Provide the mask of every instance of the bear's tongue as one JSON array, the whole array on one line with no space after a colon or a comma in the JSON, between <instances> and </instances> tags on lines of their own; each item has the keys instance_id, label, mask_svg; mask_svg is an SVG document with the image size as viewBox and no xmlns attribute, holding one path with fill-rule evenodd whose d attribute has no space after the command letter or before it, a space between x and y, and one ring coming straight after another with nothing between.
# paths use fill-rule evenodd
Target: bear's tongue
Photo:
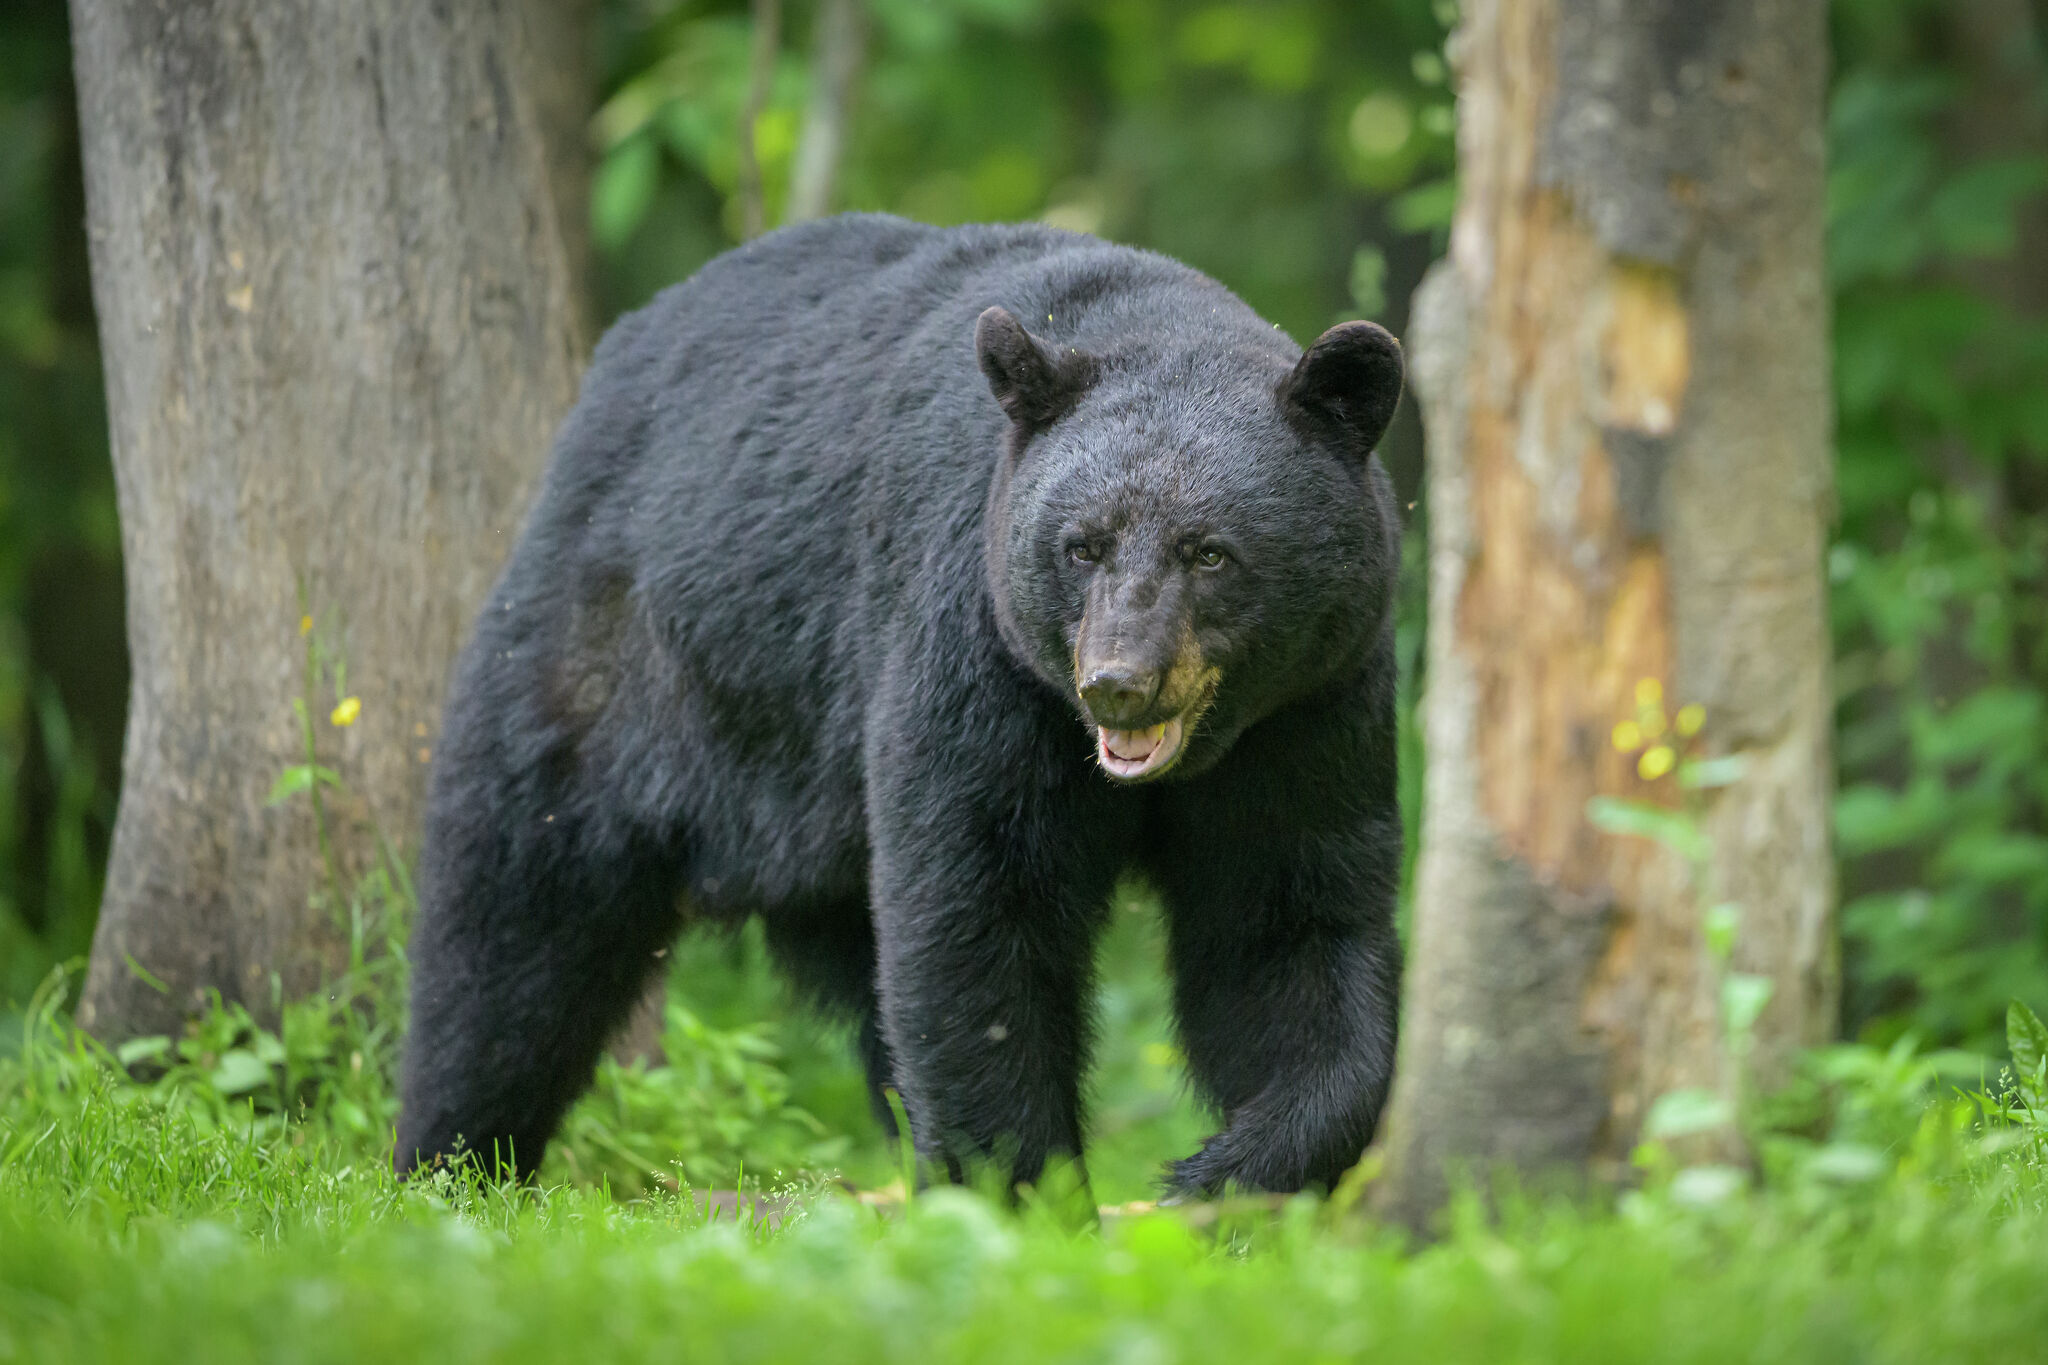
<instances>
[{"instance_id":1,"label":"bear's tongue","mask_svg":"<svg viewBox=\"0 0 2048 1365\"><path fill-rule=\"evenodd\" d=\"M1102 744L1113 756L1128 761L1141 761L1151 756L1163 739L1165 727L1163 723L1141 731L1124 731L1101 727Z\"/></svg>"},{"instance_id":2,"label":"bear's tongue","mask_svg":"<svg viewBox=\"0 0 2048 1365\"><path fill-rule=\"evenodd\" d=\"M1138 777L1163 766L1174 757L1180 740L1182 724L1179 718L1142 730L1118 730L1098 726L1098 757L1101 764L1111 774L1120 778Z\"/></svg>"}]
</instances>

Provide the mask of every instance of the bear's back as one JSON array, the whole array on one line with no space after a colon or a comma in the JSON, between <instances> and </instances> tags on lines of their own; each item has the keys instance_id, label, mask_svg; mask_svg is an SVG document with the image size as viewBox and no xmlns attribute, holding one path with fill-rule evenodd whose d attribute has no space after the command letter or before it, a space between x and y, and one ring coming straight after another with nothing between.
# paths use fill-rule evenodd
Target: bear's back
<instances>
[{"instance_id":1,"label":"bear's back","mask_svg":"<svg viewBox=\"0 0 2048 1365\"><path fill-rule=\"evenodd\" d=\"M1245 305L1201 274L1166 258L1037 224L934 228L883 215L845 215L783 229L721 256L613 327L599 347L578 405L555 452L537 519L563 529L612 575L628 566L665 609L678 650L730 653L730 642L761 636L764 612L794 653L745 661L758 675L855 667L860 595L879 571L888 600L912 579L975 577L980 509L1007 427L973 356L974 322L983 308L999 303L1055 335L1071 330L1098 349L1231 321L1256 334L1263 326Z\"/></svg>"}]
</instances>

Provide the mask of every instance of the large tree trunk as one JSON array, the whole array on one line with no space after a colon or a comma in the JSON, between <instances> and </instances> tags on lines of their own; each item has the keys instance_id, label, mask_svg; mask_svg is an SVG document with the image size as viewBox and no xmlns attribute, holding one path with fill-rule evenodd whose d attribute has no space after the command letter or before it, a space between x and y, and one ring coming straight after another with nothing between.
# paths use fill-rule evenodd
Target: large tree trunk
<instances>
[{"instance_id":1,"label":"large tree trunk","mask_svg":"<svg viewBox=\"0 0 2048 1365\"><path fill-rule=\"evenodd\" d=\"M343 655L362 719L345 730L314 709L321 761L339 770L349 791L330 805L344 882L364 864L369 820L410 842L449 661L509 544L582 360L580 282L571 275L532 88L549 54L529 39L526 1L72 0L95 296L100 321L124 550L133 682L119 817L80 1020L104 1036L168 1029L211 988L267 1011L274 972L288 995L314 987L337 948L331 908L308 900L323 873L306 800L265 806L274 778L303 755L292 699L302 688L301 591ZM146 985L130 960L169 988Z\"/></svg>"},{"instance_id":2,"label":"large tree trunk","mask_svg":"<svg viewBox=\"0 0 2048 1365\"><path fill-rule=\"evenodd\" d=\"M1449 250L1419 294L1411 355L1429 434L1431 627L1424 723L1429 763L1404 1051L1386 1133L1385 1207L1413 1224L1427 1221L1455 1168L1618 1174L1656 1097L1681 1088L1731 1095L1737 1085L1702 915L1717 900L1741 906L1731 968L1774 983L1747 1065L1761 1084L1779 1076L1791 1050L1829 1035L1838 984L1831 916L1829 693L1822 559L1831 495L1825 294L1822 268L1824 5L1798 0L1469 0L1459 36L1461 194ZM1609 743L1616 722L1635 718L1642 679L1659 681L1667 714L1686 702L1706 708L1697 751L1742 757L1734 785L1688 796ZM1642 838L1600 833L1587 818L1589 799L1603 795L1696 810L1711 849L1699 865Z\"/></svg>"},{"instance_id":3,"label":"large tree trunk","mask_svg":"<svg viewBox=\"0 0 2048 1365\"><path fill-rule=\"evenodd\" d=\"M598 29L598 0L518 0L526 21L527 51L537 56L524 67L546 156L557 231L568 264L576 322L586 343L599 332L589 211L593 155L589 129L596 93L594 39ZM587 358L587 347L579 355L579 364Z\"/></svg>"}]
</instances>

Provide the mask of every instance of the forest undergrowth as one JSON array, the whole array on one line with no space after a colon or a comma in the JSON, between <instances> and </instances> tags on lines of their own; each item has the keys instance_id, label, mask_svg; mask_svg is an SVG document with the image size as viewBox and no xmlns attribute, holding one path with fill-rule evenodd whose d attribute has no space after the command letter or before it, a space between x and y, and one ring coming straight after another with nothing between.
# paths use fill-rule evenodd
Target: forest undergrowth
<instances>
[{"instance_id":1,"label":"forest undergrowth","mask_svg":"<svg viewBox=\"0 0 2048 1365\"><path fill-rule=\"evenodd\" d=\"M1796 1083L1746 1108L1747 1165L1686 1164L1682 1114L1643 1143L1630 1188L1574 1198L1503 1186L1466 1188L1424 1237L1372 1217L1372 1157L1331 1198L1159 1207L1145 1199L1155 1165L1201 1132L1166 1043L1151 909L1131 900L1106 946L1113 1042L1098 1071L1093 1177L1101 1218L1071 1199L946 1188L906 1199L881 1134L837 1112L862 1101L844 1038L758 1023L772 983L757 942L693 937L680 946L696 998L670 1000L662 1064L608 1059L531 1186L492 1185L455 1172L401 1185L389 1173L404 917L356 911L358 933L383 935L323 997L286 1004L274 1031L239 1006L215 1007L179 1037L138 1040L111 1052L68 1022L64 973L53 974L0 1069L0 1360L360 1360L391 1351L440 1360L540 1360L599 1352L614 1359L1326 1360L1384 1354L1447 1359L1974 1360L2040 1340L2048 1325L2048 1033L2023 1005L2010 1011L2010 1058L1850 1044L1809 1053ZM704 1195L739 1186L763 1203Z\"/></svg>"}]
</instances>

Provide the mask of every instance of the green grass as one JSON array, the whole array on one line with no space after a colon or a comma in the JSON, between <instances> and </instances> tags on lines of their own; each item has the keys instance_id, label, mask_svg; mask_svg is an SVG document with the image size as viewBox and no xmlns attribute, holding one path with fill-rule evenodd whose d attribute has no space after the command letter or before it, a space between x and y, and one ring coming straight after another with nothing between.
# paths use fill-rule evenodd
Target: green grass
<instances>
[{"instance_id":1,"label":"green grass","mask_svg":"<svg viewBox=\"0 0 2048 1365\"><path fill-rule=\"evenodd\" d=\"M1497 1221L1465 1202L1442 1240L1424 1248L1312 1201L1207 1226L1172 1212L1115 1220L1103 1231L1070 1231L1045 1212L1007 1213L966 1191L928 1193L894 1218L822 1192L781 1232L705 1220L673 1194L621 1204L599 1189L399 1188L381 1167L341 1164L314 1133L265 1141L200 1124L170 1105L125 1103L110 1091L89 1097L58 1127L12 1138L0 1166L0 1360L97 1361L678 1361L1103 1361L1389 1360L1950 1361L2025 1358L2048 1337L2048 1216L2021 1165L1987 1160L1943 1121L1928 1122L1883 1181L1853 1190L1786 1189L1688 1206L1667 1191L1636 1194L1604 1212L1510 1201Z\"/></svg>"},{"instance_id":2,"label":"green grass","mask_svg":"<svg viewBox=\"0 0 2048 1365\"><path fill-rule=\"evenodd\" d=\"M183 1036L125 1048L146 1079L71 1028L53 988L36 1001L20 1044L0 1062L0 1362L23 1361L1059 1361L1962 1361L2035 1358L2048 1338L2047 1031L2015 1009L2015 1070L1963 1095L1982 1062L1912 1049L1833 1048L1812 1057L1801 1082L1751 1115L1756 1169L1680 1168L1668 1150L1644 1149L1641 1187L1599 1203L1543 1202L1504 1189L1459 1201L1434 1239L1419 1244L1339 1201L1158 1210L1077 1226L1071 1210L1027 1199L1021 1209L949 1188L882 1211L843 1195L823 1165L876 1184L892 1170L838 1036L787 1013L753 940L682 944L666 1068L606 1068L533 1188L484 1187L447 1175L401 1187L387 1168L401 955L367 955L330 999L288 1006L277 1034L218 1008ZM1146 1193L1155 1164L1200 1133L1166 1044L1155 927L1141 907L1122 912L1105 954L1105 1034L1091 1162L1098 1195L1115 1201ZM689 1185L730 1185L742 1168L795 1201L779 1229L704 1216Z\"/></svg>"}]
</instances>

